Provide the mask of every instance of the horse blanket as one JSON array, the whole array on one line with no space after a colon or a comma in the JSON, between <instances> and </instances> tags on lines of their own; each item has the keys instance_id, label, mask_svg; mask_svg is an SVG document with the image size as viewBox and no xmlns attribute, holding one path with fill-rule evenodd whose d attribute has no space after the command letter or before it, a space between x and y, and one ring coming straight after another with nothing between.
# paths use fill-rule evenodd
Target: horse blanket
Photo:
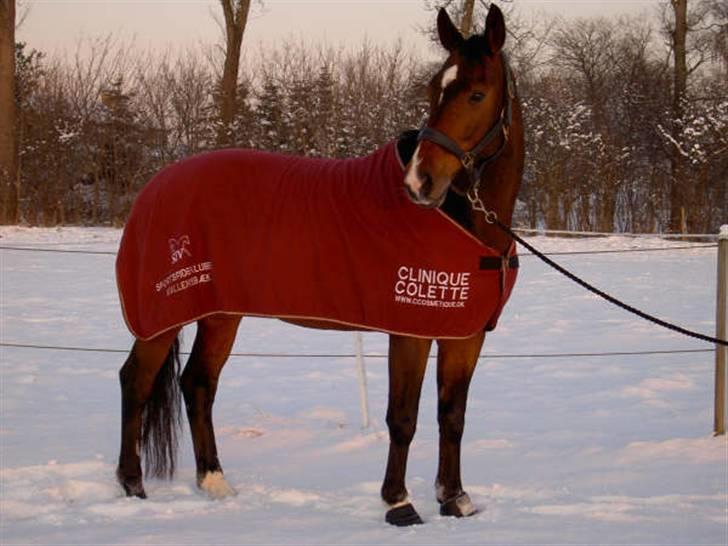
<instances>
[{"instance_id":1,"label":"horse blanket","mask_svg":"<svg viewBox=\"0 0 728 546\"><path fill-rule=\"evenodd\" d=\"M341 160L317 159L249 150L226 150L204 153L181 161L162 170L139 193L126 224L116 262L117 281L126 324L138 339L148 339L206 316L220 313L324 321L335 327L370 330L428 338L466 338L494 326L516 280L515 245L505 258L479 241L439 210L418 207L404 194L403 165L392 142L367 157Z\"/></svg>"}]
</instances>

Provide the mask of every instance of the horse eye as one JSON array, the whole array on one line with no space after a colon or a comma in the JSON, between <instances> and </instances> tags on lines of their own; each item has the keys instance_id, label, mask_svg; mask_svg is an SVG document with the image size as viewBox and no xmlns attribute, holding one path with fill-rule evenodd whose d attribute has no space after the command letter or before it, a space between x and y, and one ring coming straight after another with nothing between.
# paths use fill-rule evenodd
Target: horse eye
<instances>
[{"instance_id":1,"label":"horse eye","mask_svg":"<svg viewBox=\"0 0 728 546\"><path fill-rule=\"evenodd\" d=\"M470 103L477 103L482 102L485 96L483 93L478 92L474 92L469 98Z\"/></svg>"}]
</instances>

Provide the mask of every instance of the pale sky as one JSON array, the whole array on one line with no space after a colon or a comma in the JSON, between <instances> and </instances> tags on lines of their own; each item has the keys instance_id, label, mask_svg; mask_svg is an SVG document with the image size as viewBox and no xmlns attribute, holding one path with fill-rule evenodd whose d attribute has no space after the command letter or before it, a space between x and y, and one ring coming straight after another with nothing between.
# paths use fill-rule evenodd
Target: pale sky
<instances>
[{"instance_id":1,"label":"pale sky","mask_svg":"<svg viewBox=\"0 0 728 546\"><path fill-rule=\"evenodd\" d=\"M139 48L161 49L168 46L174 48L217 43L221 34L212 14L222 15L218 0L20 0L21 11L28 9L27 17L17 32L17 39L28 43L30 47L49 53L73 53L80 36L93 37L112 34L124 40L133 39ZM259 3L253 8L244 39L244 49L292 38L319 44L357 46L366 39L385 46L399 38L413 48L426 47L425 40L416 28L426 25L435 14L425 11L423 0L264 0L262 8ZM660 0L516 0L517 7L524 14L541 12L569 17L598 15L611 16L622 14L633 16L651 15Z\"/></svg>"}]
</instances>

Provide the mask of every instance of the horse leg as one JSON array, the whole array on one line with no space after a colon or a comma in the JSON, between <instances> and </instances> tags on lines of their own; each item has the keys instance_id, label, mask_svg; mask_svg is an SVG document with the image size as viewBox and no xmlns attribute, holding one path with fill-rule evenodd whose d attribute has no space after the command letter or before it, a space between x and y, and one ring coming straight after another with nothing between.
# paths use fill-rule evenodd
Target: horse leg
<instances>
[{"instance_id":1,"label":"horse leg","mask_svg":"<svg viewBox=\"0 0 728 546\"><path fill-rule=\"evenodd\" d=\"M212 498L222 498L236 494L234 490L225 480L218 458L212 419L212 410L220 374L232 348L241 317L217 315L201 319L197 324L197 333L189 360L181 377L181 384L193 441L197 473L197 485Z\"/></svg>"},{"instance_id":2,"label":"horse leg","mask_svg":"<svg viewBox=\"0 0 728 546\"><path fill-rule=\"evenodd\" d=\"M486 333L482 333L468 340L444 340L439 342L437 375L438 393L438 419L440 436L439 445L439 461L436 485L436 493L441 515L462 517L474 514L476 510L467 494L463 491L461 479L461 442L463 433L468 389Z\"/></svg>"},{"instance_id":3,"label":"horse leg","mask_svg":"<svg viewBox=\"0 0 728 546\"><path fill-rule=\"evenodd\" d=\"M147 341L137 340L119 374L122 398L121 446L117 471L117 478L127 495L146 499L146 494L143 487L140 452L143 447L154 460L147 459L147 469L153 468L156 474L172 473L174 466L174 437L173 419L165 420L164 415L171 417L175 414L176 402L174 398L176 384L177 330ZM149 400L155 400L154 408L147 407ZM157 442L155 449L147 448L151 442ZM163 369L167 370L163 375L159 372ZM142 438L143 425L146 429Z\"/></svg>"},{"instance_id":4,"label":"horse leg","mask_svg":"<svg viewBox=\"0 0 728 546\"><path fill-rule=\"evenodd\" d=\"M404 526L422 523L421 519L410 502L405 484L405 477L409 447L415 433L422 382L432 341L391 335L389 339L389 399L386 419L389 430L390 442L387 466L381 492L382 499L390 506L385 518L387 522L397 526Z\"/></svg>"}]
</instances>

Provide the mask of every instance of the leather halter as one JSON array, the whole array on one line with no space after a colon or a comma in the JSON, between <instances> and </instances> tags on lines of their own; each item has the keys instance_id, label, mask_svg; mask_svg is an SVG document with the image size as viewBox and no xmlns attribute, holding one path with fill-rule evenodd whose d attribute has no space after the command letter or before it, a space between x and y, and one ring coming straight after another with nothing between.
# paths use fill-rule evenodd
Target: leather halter
<instances>
[{"instance_id":1,"label":"leather halter","mask_svg":"<svg viewBox=\"0 0 728 546\"><path fill-rule=\"evenodd\" d=\"M501 53L505 76L505 85L504 104L497 122L487 132L471 150L466 152L451 138L442 132L427 126L421 129L417 137L417 141L427 140L440 146L457 157L470 178L470 185L464 193L469 195L478 188L481 176L486 166L493 162L500 156L508 142L510 128L512 121L512 100L514 96L514 86L512 74L506 54ZM484 157L480 155L483 151L499 134L503 135L501 144L493 154ZM451 188L461 194L455 187Z\"/></svg>"}]
</instances>

